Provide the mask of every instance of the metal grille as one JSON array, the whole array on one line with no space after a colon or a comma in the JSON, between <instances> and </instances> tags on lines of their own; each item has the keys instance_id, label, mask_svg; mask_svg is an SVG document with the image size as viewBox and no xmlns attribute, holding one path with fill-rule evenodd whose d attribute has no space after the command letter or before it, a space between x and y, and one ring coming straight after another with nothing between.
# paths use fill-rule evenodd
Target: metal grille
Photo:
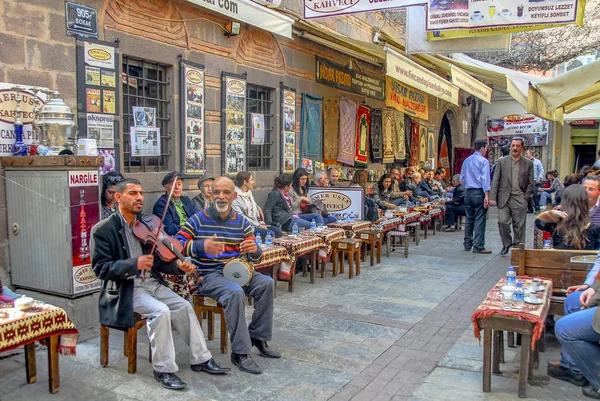
<instances>
[{"instance_id":1,"label":"metal grille","mask_svg":"<svg viewBox=\"0 0 600 401\"><path fill-rule=\"evenodd\" d=\"M169 101L167 97L167 87L169 83L166 77L166 65L131 58L123 56L122 78L123 114L123 135L124 141L123 152L124 168L125 172L140 171L161 171L167 168L169 155L168 146L170 138L169 125L170 120L168 111ZM156 108L156 126L160 128L161 156L131 156L130 141L130 127L134 125L133 106Z\"/></svg>"},{"instance_id":2,"label":"metal grille","mask_svg":"<svg viewBox=\"0 0 600 401\"><path fill-rule=\"evenodd\" d=\"M252 84L248 84L248 89L246 101L247 120L246 127L247 148L246 149L248 170L270 170L271 166L271 161L273 158L271 150L274 144L272 141L273 122L272 108L273 102L271 101L273 89ZM252 113L264 114L265 132L264 144L260 145L255 145L251 144L252 132Z\"/></svg>"}]
</instances>

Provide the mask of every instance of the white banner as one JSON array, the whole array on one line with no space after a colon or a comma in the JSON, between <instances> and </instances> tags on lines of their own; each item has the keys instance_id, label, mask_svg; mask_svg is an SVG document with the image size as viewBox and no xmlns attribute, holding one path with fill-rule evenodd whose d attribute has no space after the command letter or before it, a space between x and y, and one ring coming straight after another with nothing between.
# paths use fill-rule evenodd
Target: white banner
<instances>
[{"instance_id":1,"label":"white banner","mask_svg":"<svg viewBox=\"0 0 600 401\"><path fill-rule=\"evenodd\" d=\"M135 157L140 156L161 156L160 143L160 128L138 127L130 127L130 147L131 156Z\"/></svg>"},{"instance_id":2,"label":"white banner","mask_svg":"<svg viewBox=\"0 0 600 401\"><path fill-rule=\"evenodd\" d=\"M371 12L379 10L398 8L422 4L427 4L428 0L338 0L304 0L304 19L316 18L320 18L365 12Z\"/></svg>"},{"instance_id":3,"label":"white banner","mask_svg":"<svg viewBox=\"0 0 600 401\"><path fill-rule=\"evenodd\" d=\"M465 91L486 102L491 104L492 89L464 71L454 65L450 65L451 72L452 82L457 86Z\"/></svg>"},{"instance_id":4,"label":"white banner","mask_svg":"<svg viewBox=\"0 0 600 401\"><path fill-rule=\"evenodd\" d=\"M538 117L522 117L524 118L510 119L500 118L498 119L488 118L486 122L486 128L489 146L497 147L510 146L511 138L517 136L522 137L525 142L525 146L543 146L547 145L548 137L549 122Z\"/></svg>"},{"instance_id":5,"label":"white banner","mask_svg":"<svg viewBox=\"0 0 600 401\"><path fill-rule=\"evenodd\" d=\"M422 91L454 104L458 106L458 98L459 90L456 86L425 68L394 51L386 47L386 74L395 79Z\"/></svg>"},{"instance_id":6,"label":"white banner","mask_svg":"<svg viewBox=\"0 0 600 401\"><path fill-rule=\"evenodd\" d=\"M308 193L312 201L321 200L325 205L329 214L341 217L343 214L354 213L358 220L363 220L365 216L364 213L364 189L360 187L349 187L345 188L335 187L309 187Z\"/></svg>"},{"instance_id":7,"label":"white banner","mask_svg":"<svg viewBox=\"0 0 600 401\"><path fill-rule=\"evenodd\" d=\"M187 0L187 1L234 19L282 36L292 39L292 27L294 20L277 12L262 6L249 0L220 0L216 1L198 0Z\"/></svg>"}]
</instances>

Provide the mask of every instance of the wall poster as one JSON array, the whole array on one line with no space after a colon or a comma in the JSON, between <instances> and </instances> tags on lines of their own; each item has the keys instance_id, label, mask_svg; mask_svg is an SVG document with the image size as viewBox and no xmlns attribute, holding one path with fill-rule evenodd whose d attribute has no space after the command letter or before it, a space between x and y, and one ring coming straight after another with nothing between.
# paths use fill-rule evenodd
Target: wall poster
<instances>
[{"instance_id":1,"label":"wall poster","mask_svg":"<svg viewBox=\"0 0 600 401\"><path fill-rule=\"evenodd\" d=\"M223 107L222 116L222 139L223 169L224 175L234 175L246 169L246 103L247 83L245 75L241 75L223 72L222 75L222 103Z\"/></svg>"},{"instance_id":2,"label":"wall poster","mask_svg":"<svg viewBox=\"0 0 600 401\"><path fill-rule=\"evenodd\" d=\"M205 66L200 64L193 63L182 59L180 63L181 101L181 107L180 111L181 119L181 125L185 130L184 139L182 142L182 171L184 176L198 176L206 172L205 159L205 105L204 101L205 95Z\"/></svg>"},{"instance_id":3,"label":"wall poster","mask_svg":"<svg viewBox=\"0 0 600 401\"><path fill-rule=\"evenodd\" d=\"M283 145L282 156L282 169L283 173L293 173L296 165L295 158L296 118L296 90L281 86L281 115L282 121L281 123L283 135L282 141Z\"/></svg>"}]
</instances>

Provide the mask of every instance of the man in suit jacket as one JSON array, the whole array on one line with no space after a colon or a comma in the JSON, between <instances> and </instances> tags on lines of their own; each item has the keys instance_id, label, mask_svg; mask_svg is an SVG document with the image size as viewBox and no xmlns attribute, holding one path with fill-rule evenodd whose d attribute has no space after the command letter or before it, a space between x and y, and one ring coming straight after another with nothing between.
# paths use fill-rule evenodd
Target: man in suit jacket
<instances>
[{"instance_id":1,"label":"man in suit jacket","mask_svg":"<svg viewBox=\"0 0 600 401\"><path fill-rule=\"evenodd\" d=\"M455 223L456 216L466 216L466 212L464 203L467 192L466 188L460 183L460 175L456 174L452 180L453 189L452 200L448 200L445 202L446 210L446 226L442 231L449 232L456 232Z\"/></svg>"},{"instance_id":2,"label":"man in suit jacket","mask_svg":"<svg viewBox=\"0 0 600 401\"><path fill-rule=\"evenodd\" d=\"M491 188L490 205L498 204L498 226L503 245L500 255L505 256L512 246L516 246L525 241L525 224L529 199L533 197L533 183L534 179L533 162L522 156L524 141L520 136L511 139L511 147L510 156L499 159L495 169ZM511 237L510 228L512 222L514 237Z\"/></svg>"}]
</instances>

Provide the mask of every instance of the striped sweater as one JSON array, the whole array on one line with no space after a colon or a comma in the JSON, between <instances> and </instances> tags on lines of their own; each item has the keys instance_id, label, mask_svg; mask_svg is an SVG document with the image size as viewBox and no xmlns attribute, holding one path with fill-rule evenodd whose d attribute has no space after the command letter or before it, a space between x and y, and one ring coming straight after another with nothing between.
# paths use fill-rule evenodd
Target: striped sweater
<instances>
[{"instance_id":1,"label":"striped sweater","mask_svg":"<svg viewBox=\"0 0 600 401\"><path fill-rule=\"evenodd\" d=\"M255 240L253 230L245 218L232 210L228 218L222 219L213 204L209 207L195 214L182 226L176 237L182 244L184 249L183 254L192 258L199 274L204 275L215 272L221 272L225 263L231 259L240 257L240 243L245 240ZM216 233L218 241L224 243L224 253L218 256L206 254L204 250L204 241L211 238ZM250 262L256 262L261 258L262 250L258 247L257 252L246 256Z\"/></svg>"}]
</instances>

